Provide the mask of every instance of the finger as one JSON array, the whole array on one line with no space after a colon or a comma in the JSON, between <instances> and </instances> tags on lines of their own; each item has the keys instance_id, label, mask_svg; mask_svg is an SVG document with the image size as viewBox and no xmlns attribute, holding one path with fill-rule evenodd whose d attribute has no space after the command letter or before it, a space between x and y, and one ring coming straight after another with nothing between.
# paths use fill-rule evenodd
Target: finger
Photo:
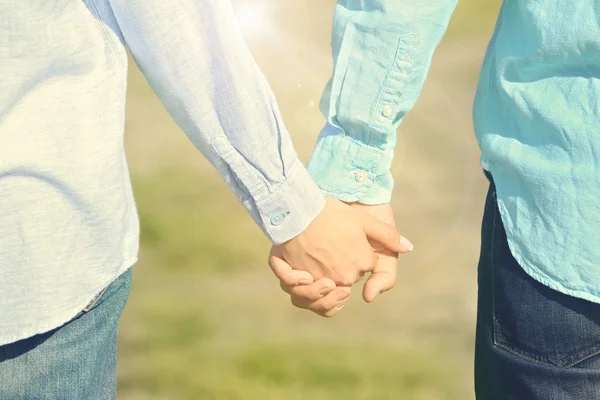
<instances>
[{"instance_id":1,"label":"finger","mask_svg":"<svg viewBox=\"0 0 600 400\"><path fill-rule=\"evenodd\" d=\"M365 233L369 239L374 240L385 246L388 249L398 253L405 253L411 251L414 247L409 240L399 234L395 227L365 213L360 213L363 227Z\"/></svg>"},{"instance_id":2,"label":"finger","mask_svg":"<svg viewBox=\"0 0 600 400\"><path fill-rule=\"evenodd\" d=\"M276 246L273 246L269 258L269 264L274 274L281 282L287 286L292 286L309 284L313 283L314 280L311 274L305 271L295 270L286 261L280 251Z\"/></svg>"},{"instance_id":3,"label":"finger","mask_svg":"<svg viewBox=\"0 0 600 400\"><path fill-rule=\"evenodd\" d=\"M287 292L292 296L298 299L302 299L308 302L313 302L320 299L325 296L332 292L336 287L335 283L331 280L327 278L323 278L309 285L304 285L288 287L286 288L289 290L283 289Z\"/></svg>"},{"instance_id":4,"label":"finger","mask_svg":"<svg viewBox=\"0 0 600 400\"><path fill-rule=\"evenodd\" d=\"M340 295L337 296L338 300L336 305L332 307L328 307L321 310L318 309L314 312L326 318L331 318L335 316L343 309L350 299L350 290L344 295L348 296L344 298ZM316 308L318 303L316 303L312 307ZM343 298L340 300L338 299Z\"/></svg>"},{"instance_id":5,"label":"finger","mask_svg":"<svg viewBox=\"0 0 600 400\"><path fill-rule=\"evenodd\" d=\"M338 314L345 306L349 300L349 298L346 298L348 299L342 301L342 302L332 309L322 314L322 316L326 317L327 318L332 318Z\"/></svg>"},{"instance_id":6,"label":"finger","mask_svg":"<svg viewBox=\"0 0 600 400\"><path fill-rule=\"evenodd\" d=\"M378 262L378 256L366 242L365 244L365 248L363 252L355 262L355 268L353 270L345 271L343 275L343 279L341 282L335 281L336 284L340 286L351 286L359 282L364 277L367 272L372 272L376 266Z\"/></svg>"},{"instance_id":7,"label":"finger","mask_svg":"<svg viewBox=\"0 0 600 400\"><path fill-rule=\"evenodd\" d=\"M382 255L377 266L366 282L363 288L363 299L369 303L375 300L380 294L389 290L395 286L397 278L397 258L391 251L389 255Z\"/></svg>"},{"instance_id":8,"label":"finger","mask_svg":"<svg viewBox=\"0 0 600 400\"><path fill-rule=\"evenodd\" d=\"M351 293L351 287L337 287L335 290L316 301L307 301L303 299L292 296L292 304L297 307L309 310L323 316L338 306L343 302L348 299Z\"/></svg>"},{"instance_id":9,"label":"finger","mask_svg":"<svg viewBox=\"0 0 600 400\"><path fill-rule=\"evenodd\" d=\"M372 239L368 239L369 244L371 245L372 249L374 252L378 252L383 250L387 250L387 248L383 245L377 241Z\"/></svg>"}]
</instances>

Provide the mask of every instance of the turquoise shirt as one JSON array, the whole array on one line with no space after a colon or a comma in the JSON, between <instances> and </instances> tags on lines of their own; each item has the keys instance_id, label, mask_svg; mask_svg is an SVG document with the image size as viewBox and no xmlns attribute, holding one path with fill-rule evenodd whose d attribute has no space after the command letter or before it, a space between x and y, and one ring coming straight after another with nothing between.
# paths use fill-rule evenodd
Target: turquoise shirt
<instances>
[{"instance_id":1,"label":"turquoise shirt","mask_svg":"<svg viewBox=\"0 0 600 400\"><path fill-rule=\"evenodd\" d=\"M600 302L600 75L600 1L505 0L482 69L473 112L476 136L482 152L482 166L493 174L497 188L499 205L512 253L526 272L545 285L572 296ZM336 9L333 40L334 74L322 99L321 106L327 120L309 164L309 170L325 194L345 200L376 204L390 201L393 184L390 168L396 141L396 129L417 100L428 71L433 53L446 28L457 0L418 1L414 0L340 0Z\"/></svg>"}]
</instances>

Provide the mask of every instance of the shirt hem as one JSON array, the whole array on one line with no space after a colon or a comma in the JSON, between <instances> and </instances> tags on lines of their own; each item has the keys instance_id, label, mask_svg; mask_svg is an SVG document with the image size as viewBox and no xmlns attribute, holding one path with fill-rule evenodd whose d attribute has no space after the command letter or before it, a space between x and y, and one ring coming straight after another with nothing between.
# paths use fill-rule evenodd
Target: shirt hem
<instances>
[{"instance_id":1,"label":"shirt hem","mask_svg":"<svg viewBox=\"0 0 600 400\"><path fill-rule=\"evenodd\" d=\"M9 345L13 343L33 337L37 335L46 333L61 327L74 318L87 306L98 293L113 282L130 268L138 261L138 257L136 256L132 258L127 258L109 279L102 281L86 301L81 304L79 304L68 313L66 313L62 316L42 325L32 329L26 330L21 334L9 336L4 338L0 337L0 346Z\"/></svg>"},{"instance_id":2,"label":"shirt hem","mask_svg":"<svg viewBox=\"0 0 600 400\"><path fill-rule=\"evenodd\" d=\"M524 259L516 249L517 247L510 233L506 232L508 246L511 254L520 266L529 276L545 286L550 288L563 294L589 301L595 303L600 304L600 296L584 290L568 288L561 283L550 278L536 267L532 265ZM508 219L508 212L503 204L501 191L496 185L497 203L503 223L505 227ZM485 161L485 170L489 172L493 178L494 173L490 169L490 163ZM484 163L482 160L482 167L484 167Z\"/></svg>"}]
</instances>

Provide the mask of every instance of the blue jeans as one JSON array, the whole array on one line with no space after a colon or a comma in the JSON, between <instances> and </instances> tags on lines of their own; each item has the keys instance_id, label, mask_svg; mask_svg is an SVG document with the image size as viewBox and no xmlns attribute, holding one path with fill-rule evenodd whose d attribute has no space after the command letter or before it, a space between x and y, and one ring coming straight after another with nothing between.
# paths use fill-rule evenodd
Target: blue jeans
<instances>
[{"instance_id":1,"label":"blue jeans","mask_svg":"<svg viewBox=\"0 0 600 400\"><path fill-rule=\"evenodd\" d=\"M0 400L41 400L46 399L77 400L115 399L116 395L116 347L118 323L129 294L132 273L130 268L93 299L91 303L73 319L55 330L0 347Z\"/></svg>"},{"instance_id":2,"label":"blue jeans","mask_svg":"<svg viewBox=\"0 0 600 400\"><path fill-rule=\"evenodd\" d=\"M482 227L482 243L478 277L478 309L475 366L475 389L478 400L587 400L600 399L600 305L560 293L541 284L526 274L511 254L496 201L496 191L491 177L486 174L491 183L486 203Z\"/></svg>"}]
</instances>

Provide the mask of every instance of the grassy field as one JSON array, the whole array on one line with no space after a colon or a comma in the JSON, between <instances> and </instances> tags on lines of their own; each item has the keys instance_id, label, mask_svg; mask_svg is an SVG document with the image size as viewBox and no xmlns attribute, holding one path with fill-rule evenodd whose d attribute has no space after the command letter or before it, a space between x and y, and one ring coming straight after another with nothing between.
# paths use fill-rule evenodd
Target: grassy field
<instances>
[{"instance_id":1,"label":"grassy field","mask_svg":"<svg viewBox=\"0 0 600 400\"><path fill-rule=\"evenodd\" d=\"M436 54L432 70L419 102L400 128L394 171L396 186L393 203L401 232L415 243L415 252L400 258L398 287L368 306L356 294L337 319L326 320L292 308L266 264L269 245L215 171L191 145L162 108L138 71L132 67L130 74L126 142L143 231L141 258L134 271L134 284L120 329L119 378L119 399L152 399L283 400L472 399L472 373L477 259L479 248L479 229L486 186L478 164L479 152L472 132L471 105L479 69L499 5L499 1L461 0L447 35ZM316 105L331 71L329 43L334 0L277 0L264 3L268 19L260 33L247 31L250 46L278 96L283 114L302 159L307 161L323 121Z\"/></svg>"}]
</instances>

